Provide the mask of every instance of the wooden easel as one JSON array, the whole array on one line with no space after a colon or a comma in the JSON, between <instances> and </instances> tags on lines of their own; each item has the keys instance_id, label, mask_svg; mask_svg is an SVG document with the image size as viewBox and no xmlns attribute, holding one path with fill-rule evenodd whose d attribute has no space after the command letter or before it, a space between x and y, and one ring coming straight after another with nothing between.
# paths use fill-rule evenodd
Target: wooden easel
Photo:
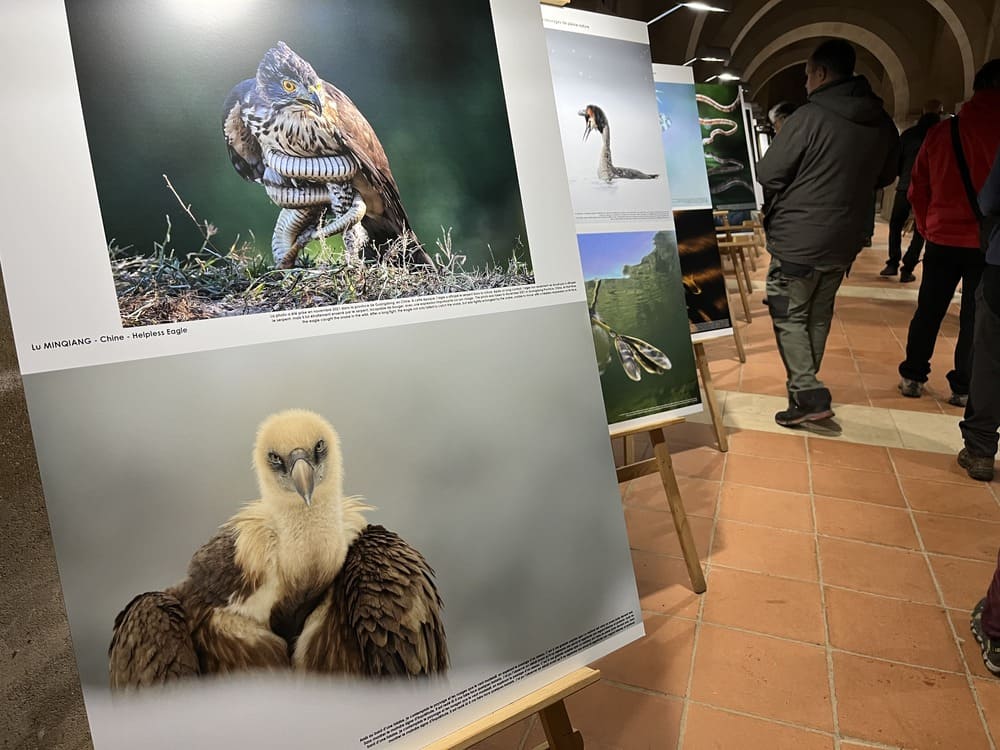
<instances>
[{"instance_id":1,"label":"wooden easel","mask_svg":"<svg viewBox=\"0 0 1000 750\"><path fill-rule=\"evenodd\" d=\"M698 594L705 593L707 587L697 551L684 507L669 451L663 431L665 427L682 422L684 419L670 419L651 427L646 427L640 430L610 430L611 438L623 437L625 445L625 465L617 469L618 482L630 481L654 473L659 472L691 582L693 591ZM634 462L629 437L646 431L652 444L654 457L640 462Z\"/></svg>"},{"instance_id":2,"label":"wooden easel","mask_svg":"<svg viewBox=\"0 0 1000 750\"><path fill-rule=\"evenodd\" d=\"M704 395L712 421L720 452L728 452L728 441L723 421L723 414L719 405L709 365L704 346L704 341L693 342L696 364L701 375Z\"/></svg>"},{"instance_id":3,"label":"wooden easel","mask_svg":"<svg viewBox=\"0 0 1000 750\"><path fill-rule=\"evenodd\" d=\"M744 341L738 325L736 321L732 316L732 305L727 291L727 302L730 312L730 321L732 325L733 338L736 346L739 361L742 363L746 363L746 355Z\"/></svg>"},{"instance_id":4,"label":"wooden easel","mask_svg":"<svg viewBox=\"0 0 1000 750\"><path fill-rule=\"evenodd\" d=\"M424 750L463 750L534 714L538 714L547 739L546 743L538 746L533 750L584 750L583 738L579 731L573 729L564 702L565 698L600 680L600 671L584 667L541 688L430 745L425 746Z\"/></svg>"}]
</instances>

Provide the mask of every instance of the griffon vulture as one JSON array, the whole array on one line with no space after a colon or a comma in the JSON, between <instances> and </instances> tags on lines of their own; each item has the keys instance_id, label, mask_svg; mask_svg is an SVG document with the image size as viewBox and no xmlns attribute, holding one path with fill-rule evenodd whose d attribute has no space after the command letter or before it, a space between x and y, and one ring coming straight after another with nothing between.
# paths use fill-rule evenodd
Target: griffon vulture
<instances>
[{"instance_id":1,"label":"griffon vulture","mask_svg":"<svg viewBox=\"0 0 1000 750\"><path fill-rule=\"evenodd\" d=\"M342 495L342 460L338 436L329 423L312 412L291 409L269 417L260 426L252 456L261 496L238 512L192 558L186 579L165 591L145 593L134 598L116 618L108 656L111 688L122 689L161 683L180 677L254 669L294 669L373 676L418 676L447 670L448 654L433 571L420 554L392 532L366 523L362 512L369 509L360 499Z\"/></svg>"}]
</instances>

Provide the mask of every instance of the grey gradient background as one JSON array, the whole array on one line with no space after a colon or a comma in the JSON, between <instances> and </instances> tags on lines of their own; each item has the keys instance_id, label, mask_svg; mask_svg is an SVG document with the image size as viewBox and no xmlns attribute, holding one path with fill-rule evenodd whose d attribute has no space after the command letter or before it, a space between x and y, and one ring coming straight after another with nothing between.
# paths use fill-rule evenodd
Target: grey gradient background
<instances>
[{"instance_id":1,"label":"grey gradient background","mask_svg":"<svg viewBox=\"0 0 1000 750\"><path fill-rule=\"evenodd\" d=\"M520 661L638 607L637 598L584 303L568 305L33 375L24 380L73 640L84 685L106 685L106 651L115 614L136 593L166 586L182 577L191 554L243 503L258 497L249 457L257 424L271 412L290 407L312 408L327 417L341 433L347 493L364 495L378 510L367 517L396 531L424 553L437 572L454 670L491 676L499 666Z\"/></svg>"},{"instance_id":2,"label":"grey gradient background","mask_svg":"<svg viewBox=\"0 0 1000 750\"><path fill-rule=\"evenodd\" d=\"M666 177L649 45L547 28L545 34L573 207L576 212L625 211L670 211L670 193ZM632 168L660 176L654 180L615 180L609 184L598 178L597 171L603 135L593 131L585 143L583 139L585 120L578 112L591 103L601 107L609 119L612 160L616 166Z\"/></svg>"}]
</instances>

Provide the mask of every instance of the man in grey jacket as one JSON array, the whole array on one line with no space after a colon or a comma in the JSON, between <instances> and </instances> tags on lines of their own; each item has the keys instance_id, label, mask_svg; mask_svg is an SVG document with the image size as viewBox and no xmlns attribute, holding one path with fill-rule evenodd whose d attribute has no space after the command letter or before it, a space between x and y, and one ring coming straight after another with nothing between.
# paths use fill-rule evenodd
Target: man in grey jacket
<instances>
[{"instance_id":1,"label":"man in grey jacket","mask_svg":"<svg viewBox=\"0 0 1000 750\"><path fill-rule=\"evenodd\" d=\"M770 206L764 219L771 262L765 288L778 346L787 373L788 409L775 414L777 424L791 426L833 417L831 393L817 377L831 324L836 291L868 236L873 193L893 182L898 172L900 134L864 77L854 75L856 52L848 42L835 38L818 45L806 65L808 103L792 113L756 168Z\"/></svg>"}]
</instances>

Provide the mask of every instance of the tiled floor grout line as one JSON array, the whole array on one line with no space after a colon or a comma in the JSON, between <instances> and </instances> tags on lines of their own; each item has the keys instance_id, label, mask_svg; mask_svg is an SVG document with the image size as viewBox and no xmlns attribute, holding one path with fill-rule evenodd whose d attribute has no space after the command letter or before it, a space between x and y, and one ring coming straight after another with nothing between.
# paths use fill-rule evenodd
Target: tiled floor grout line
<instances>
[{"instance_id":1,"label":"tiled floor grout line","mask_svg":"<svg viewBox=\"0 0 1000 750\"><path fill-rule=\"evenodd\" d=\"M686 704L712 709L720 712L786 727L826 737L834 737L831 732L813 727L763 715L710 703L686 698L655 690L613 680L604 680L609 685L627 691L674 701L682 701ZM700 750L698 747L692 750Z\"/></svg>"},{"instance_id":2,"label":"tiled floor grout line","mask_svg":"<svg viewBox=\"0 0 1000 750\"><path fill-rule=\"evenodd\" d=\"M817 518L813 488L811 453L807 436L803 439L805 450L809 488L809 500L813 523L813 538L817 569L821 606L823 614L824 646L828 672L828 685L834 732L834 750L841 750L841 738L839 720L839 709L837 699L834 671L833 657L826 594L823 577L823 564L820 548Z\"/></svg>"},{"instance_id":3,"label":"tiled floor grout line","mask_svg":"<svg viewBox=\"0 0 1000 750\"><path fill-rule=\"evenodd\" d=\"M698 646L703 619L706 598L708 594L708 589L699 597L689 670L678 734L677 750L682 750L686 733L687 719L694 677ZM699 563L702 567L706 580L706 584L710 584L711 578L711 566L709 562L711 558L711 552L714 544L719 512L721 507L721 493L722 483L720 480L717 492L711 530L709 535L708 546L704 553L704 562L699 555ZM723 453L722 477L724 478L728 461L728 453Z\"/></svg>"},{"instance_id":4,"label":"tiled floor grout line","mask_svg":"<svg viewBox=\"0 0 1000 750\"><path fill-rule=\"evenodd\" d=\"M934 448L922 447L912 448L906 445L897 417L901 419L915 415L925 416L956 424L960 416L942 410L932 412L873 406L869 405L841 404L840 406L854 410L861 409L880 413L891 421L894 438L887 444L886 440L873 440L862 435L819 434L814 431L808 434L812 437L856 444L910 450L922 450L943 454L952 453L952 447L940 447ZM723 419L727 427L739 429L749 429L776 434L787 434L788 430L769 423L764 412L742 412L738 409L732 408L729 396L735 393L741 396L757 396L766 398L781 399L779 395L740 391L726 391L727 396ZM753 420L754 424L745 426L731 424L734 420L738 420L742 417ZM741 379L739 389L743 388Z\"/></svg>"},{"instance_id":5,"label":"tiled floor grout line","mask_svg":"<svg viewBox=\"0 0 1000 750\"><path fill-rule=\"evenodd\" d=\"M921 533L920 529L906 493L894 459L890 451L889 457L899 488L910 514L911 520L920 550L938 595L941 607L945 610L947 625L958 653L960 662L964 668L965 677L990 748L998 750L988 724L983 706L978 694L971 671L967 662L961 640L957 632L953 618L947 614L948 607L943 589L939 582Z\"/></svg>"},{"instance_id":6,"label":"tiled floor grout line","mask_svg":"<svg viewBox=\"0 0 1000 750\"><path fill-rule=\"evenodd\" d=\"M887 550L912 552L916 554L922 554L922 552L905 546L896 546L848 537L837 536L828 534L817 534L823 539L861 544ZM812 580L783 575L757 569L738 567L724 563L715 563L714 565L721 568L759 574L796 581L816 582ZM948 553L933 551L928 551L927 555L933 558L991 565L992 561L981 558L965 557ZM801 530L789 529L725 518L719 520L751 527L792 534L806 535L810 533ZM684 560L680 552L666 552L630 547L631 550L655 557L676 560ZM834 588L846 588L830 584L826 584ZM702 516L692 516L705 520L709 520ZM946 607L950 609L957 609L954 607Z\"/></svg>"}]
</instances>

